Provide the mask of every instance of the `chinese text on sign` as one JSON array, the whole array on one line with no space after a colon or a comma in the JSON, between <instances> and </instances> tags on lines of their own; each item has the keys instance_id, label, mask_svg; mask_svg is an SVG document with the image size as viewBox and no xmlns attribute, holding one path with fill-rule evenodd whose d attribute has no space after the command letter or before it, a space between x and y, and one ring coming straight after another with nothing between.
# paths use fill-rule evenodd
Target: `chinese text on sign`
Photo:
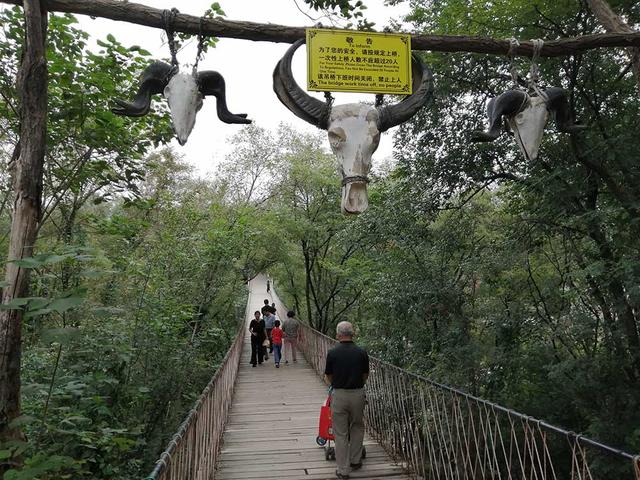
<instances>
[{"instance_id":1,"label":"chinese text on sign","mask_svg":"<svg viewBox=\"0 0 640 480\"><path fill-rule=\"evenodd\" d=\"M313 91L332 91L399 94L408 94L412 93L411 76L411 59L410 34L392 34L325 29L306 29L307 59L307 89Z\"/></svg>"}]
</instances>

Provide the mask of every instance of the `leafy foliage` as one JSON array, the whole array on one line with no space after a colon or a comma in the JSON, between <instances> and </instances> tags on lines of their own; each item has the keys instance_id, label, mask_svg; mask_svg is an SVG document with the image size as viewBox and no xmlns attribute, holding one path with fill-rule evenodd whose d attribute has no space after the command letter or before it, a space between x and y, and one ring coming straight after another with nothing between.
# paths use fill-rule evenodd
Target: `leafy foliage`
<instances>
[{"instance_id":1,"label":"leafy foliage","mask_svg":"<svg viewBox=\"0 0 640 480\"><path fill-rule=\"evenodd\" d=\"M172 135L162 104L160 114L132 120L113 115L109 110L113 97L126 97L135 77L148 64L148 53L139 47L125 47L112 36L98 42L98 52L86 49L87 34L76 27L73 16L50 15L48 54L50 78L48 150L46 164L43 218L35 256L17 261L31 272L31 297L17 299L5 308L22 308L24 348L21 427L27 440L0 445L0 461L12 465L21 458L23 465L6 473L4 479L117 478L140 478L152 465L222 359L237 330L237 320L244 314L244 265L236 252L250 254L256 250L246 232L250 219L238 222L236 212L229 209L206 182L194 181L189 168L170 150L148 153ZM2 82L2 151L10 152L15 146L18 125L13 114L17 101L14 88L22 36L21 9L1 11ZM10 158L3 156L0 168L4 199L0 205L0 221L8 230ZM6 236L1 236L0 248L6 256Z\"/></svg>"},{"instance_id":2,"label":"leafy foliage","mask_svg":"<svg viewBox=\"0 0 640 480\"><path fill-rule=\"evenodd\" d=\"M370 30L374 27L375 23L368 21L364 16L364 12L367 8L363 0L304 0L304 2L317 11L319 10L329 12L337 12L341 17L350 21L344 28L353 28L353 21L357 21L356 27L360 30Z\"/></svg>"},{"instance_id":3,"label":"leafy foliage","mask_svg":"<svg viewBox=\"0 0 640 480\"><path fill-rule=\"evenodd\" d=\"M505 59L467 54L425 54L437 76L438 100L399 129L395 137L396 165L373 178L369 188L370 210L356 219L339 214L340 180L321 136L302 134L286 126L273 133L252 124L229 140L235 146L212 181L195 179L189 167L171 149L152 150L171 136L166 114L130 121L109 113L109 99L124 95L149 58L141 47L124 47L112 35L100 41L98 52L89 51L72 15L51 16L49 60L51 76L50 119L44 214L36 256L20 260L21 267L32 269L32 295L7 306L24 310L23 416L18 420L28 440L0 446L0 463L23 457L24 465L5 474L5 479L138 478L147 471L225 353L243 312L244 282L263 270L276 276L278 292L313 326L328 334L341 319L353 320L370 352L397 365L631 451L640 451L640 392L638 203L638 139L634 127L640 111L636 87L618 51L602 51L540 62L543 82L569 89L572 109L590 129L575 137L547 131L539 160L527 164L507 136L492 144L471 144L463 134L483 125L485 100L510 87ZM409 20L424 32L528 38L556 38L598 32L600 27L581 2L414 1ZM8 232L10 161L17 139L15 80L22 36L19 8L0 12L3 31L0 41L0 183L0 224ZM308 1L314 8L339 10L342 16L363 22L363 2ZM637 3L624 1L614 4L634 24L640 20ZM215 3L206 16L225 15ZM523 58L516 63L523 75L530 64ZM0 237L0 249L6 250L6 237Z\"/></svg>"},{"instance_id":4,"label":"leafy foliage","mask_svg":"<svg viewBox=\"0 0 640 480\"><path fill-rule=\"evenodd\" d=\"M636 86L619 54L608 50L540 62L543 84L568 88L576 117L589 126L586 132L572 137L547 131L539 160L527 164L508 135L493 144L472 144L465 134L485 124L483 106L487 99L510 87L507 60L468 54L429 54L424 57L438 75L438 101L399 129L396 140L398 166L382 185L370 212L358 219L374 246L375 260L364 272L371 280L352 318L361 324L363 336L373 352L402 366L631 451L640 451L637 432L640 364L637 307L638 201L637 138L632 129L639 112ZM429 33L466 34L526 38L553 38L596 33L600 27L582 3L536 2L451 2L414 2L410 19L417 28ZM637 21L637 9L622 1L619 7ZM516 61L522 75L529 67L527 59Z\"/></svg>"},{"instance_id":5,"label":"leafy foliage","mask_svg":"<svg viewBox=\"0 0 640 480\"><path fill-rule=\"evenodd\" d=\"M465 134L485 124L484 103L510 87L508 59L470 54L425 54L425 59L437 74L437 101L400 128L395 138L397 168L370 185L370 210L355 220L337 220L344 244L356 248L341 276L357 278L363 292L339 319L329 315L322 328L328 330L340 319L348 318L360 325L362 339L373 353L400 366L631 451L640 451L637 431L640 366L638 287L638 140L633 127L640 112L636 86L620 53L613 50L600 50L577 56L540 61L543 86L561 86L570 91L575 116L590 127L575 137L547 131L539 160L528 164L506 134L493 144L473 144ZM582 2L472 2L449 0L436 2L414 1L409 19L417 30L433 33L526 38L556 38L597 33L601 28ZM313 297L300 280L305 265L279 269L280 285L286 285L292 302L301 304ZM305 233L331 231L336 225L325 209L313 225L300 230ZM633 2L618 2L613 7L626 14L631 24L638 23L640 13ZM315 278L328 278L337 272L333 262L320 263ZM531 65L527 58L515 60L523 78ZM306 309L311 323L316 321L311 309Z\"/></svg>"},{"instance_id":6,"label":"leafy foliage","mask_svg":"<svg viewBox=\"0 0 640 480\"><path fill-rule=\"evenodd\" d=\"M71 239L62 236L59 242L52 242L47 232L55 229L56 212L45 229L41 247L59 251L54 254L43 254L20 261L33 270L33 297L18 300L13 307L25 309L25 347L23 386L23 411L30 420L23 426L30 443L5 447L11 455L23 454L27 460L23 468L9 474L19 478L37 471L40 478L138 478L150 468L181 419L210 378L237 331L237 319L244 314L243 264L229 260L235 252L256 250L246 238L247 221L238 222L236 213L223 206L203 183L190 179L189 170L168 150L147 157L148 176L139 186L140 195L134 202L112 201L98 205L88 204L78 212ZM82 247L65 247L66 240L83 243Z\"/></svg>"}]
</instances>

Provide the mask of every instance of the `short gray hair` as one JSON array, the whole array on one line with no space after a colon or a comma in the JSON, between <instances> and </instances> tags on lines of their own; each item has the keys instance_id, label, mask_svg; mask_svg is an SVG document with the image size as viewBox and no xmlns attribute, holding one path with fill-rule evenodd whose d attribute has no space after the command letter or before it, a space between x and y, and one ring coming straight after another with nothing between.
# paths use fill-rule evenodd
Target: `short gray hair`
<instances>
[{"instance_id":1,"label":"short gray hair","mask_svg":"<svg viewBox=\"0 0 640 480\"><path fill-rule=\"evenodd\" d=\"M338 336L351 337L355 336L354 335L354 328L352 324L350 322L346 321L341 321L343 322L338 323L336 328L336 332Z\"/></svg>"}]
</instances>

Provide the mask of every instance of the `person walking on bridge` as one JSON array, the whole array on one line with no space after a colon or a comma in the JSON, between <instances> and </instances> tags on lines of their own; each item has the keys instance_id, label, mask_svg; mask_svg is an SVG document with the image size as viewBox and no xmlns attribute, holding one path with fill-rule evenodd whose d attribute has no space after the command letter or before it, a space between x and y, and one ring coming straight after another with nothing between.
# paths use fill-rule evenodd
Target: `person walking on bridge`
<instances>
[{"instance_id":1,"label":"person walking on bridge","mask_svg":"<svg viewBox=\"0 0 640 480\"><path fill-rule=\"evenodd\" d=\"M364 417L365 395L364 386L369 374L369 357L364 349L355 345L353 341L354 331L353 325L349 322L344 321L337 324L336 330L337 338L340 343L329 351L326 358L325 373L326 378L333 388L333 396L331 404L335 439L335 453L337 465L336 475L337 479L348 479L351 470L356 470L362 467L362 458L364 431Z\"/></svg>"},{"instance_id":2,"label":"person walking on bridge","mask_svg":"<svg viewBox=\"0 0 640 480\"><path fill-rule=\"evenodd\" d=\"M282 353L282 348L283 332L280 326L280 320L275 320L273 328L271 334L273 351L274 355L274 359L275 367L279 369Z\"/></svg>"},{"instance_id":3,"label":"person walking on bridge","mask_svg":"<svg viewBox=\"0 0 640 480\"><path fill-rule=\"evenodd\" d=\"M287 312L287 318L283 321L284 343L284 352L285 364L289 364L289 358L292 356L293 362L297 362L297 355L296 351L298 339L298 322L295 317L295 312L291 310Z\"/></svg>"},{"instance_id":4,"label":"person walking on bridge","mask_svg":"<svg viewBox=\"0 0 640 480\"><path fill-rule=\"evenodd\" d=\"M266 338L265 324L263 319L261 319L260 311L254 311L254 319L250 322L249 329L251 336L251 358L250 362L254 368L256 367L256 363L261 364L263 363L263 358L264 350L263 343Z\"/></svg>"},{"instance_id":5,"label":"person walking on bridge","mask_svg":"<svg viewBox=\"0 0 640 480\"><path fill-rule=\"evenodd\" d=\"M266 308L266 314L264 315L264 319L266 330L267 337L270 343L269 349L269 353L272 353L273 351L272 337L271 336L274 325L276 319L275 314L275 309L269 306L265 306Z\"/></svg>"},{"instance_id":6,"label":"person walking on bridge","mask_svg":"<svg viewBox=\"0 0 640 480\"><path fill-rule=\"evenodd\" d=\"M269 299L264 299L264 304L261 309L262 317L265 324L265 329L266 327L266 321L270 307L269 303ZM268 347L263 346L264 353L263 354L265 360L268 360L269 356L268 355ZM269 338L270 341L270 337L266 337Z\"/></svg>"}]
</instances>

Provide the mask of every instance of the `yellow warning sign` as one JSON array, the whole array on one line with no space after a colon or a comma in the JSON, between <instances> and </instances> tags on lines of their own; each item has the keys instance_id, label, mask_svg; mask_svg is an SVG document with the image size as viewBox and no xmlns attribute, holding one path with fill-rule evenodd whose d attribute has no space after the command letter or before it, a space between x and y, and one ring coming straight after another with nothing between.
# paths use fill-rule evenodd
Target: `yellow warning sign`
<instances>
[{"instance_id":1,"label":"yellow warning sign","mask_svg":"<svg viewBox=\"0 0 640 480\"><path fill-rule=\"evenodd\" d=\"M411 74L411 46L410 35L323 29L306 29L307 57L307 89L313 91L332 91L401 94L408 94L412 93Z\"/></svg>"}]
</instances>

